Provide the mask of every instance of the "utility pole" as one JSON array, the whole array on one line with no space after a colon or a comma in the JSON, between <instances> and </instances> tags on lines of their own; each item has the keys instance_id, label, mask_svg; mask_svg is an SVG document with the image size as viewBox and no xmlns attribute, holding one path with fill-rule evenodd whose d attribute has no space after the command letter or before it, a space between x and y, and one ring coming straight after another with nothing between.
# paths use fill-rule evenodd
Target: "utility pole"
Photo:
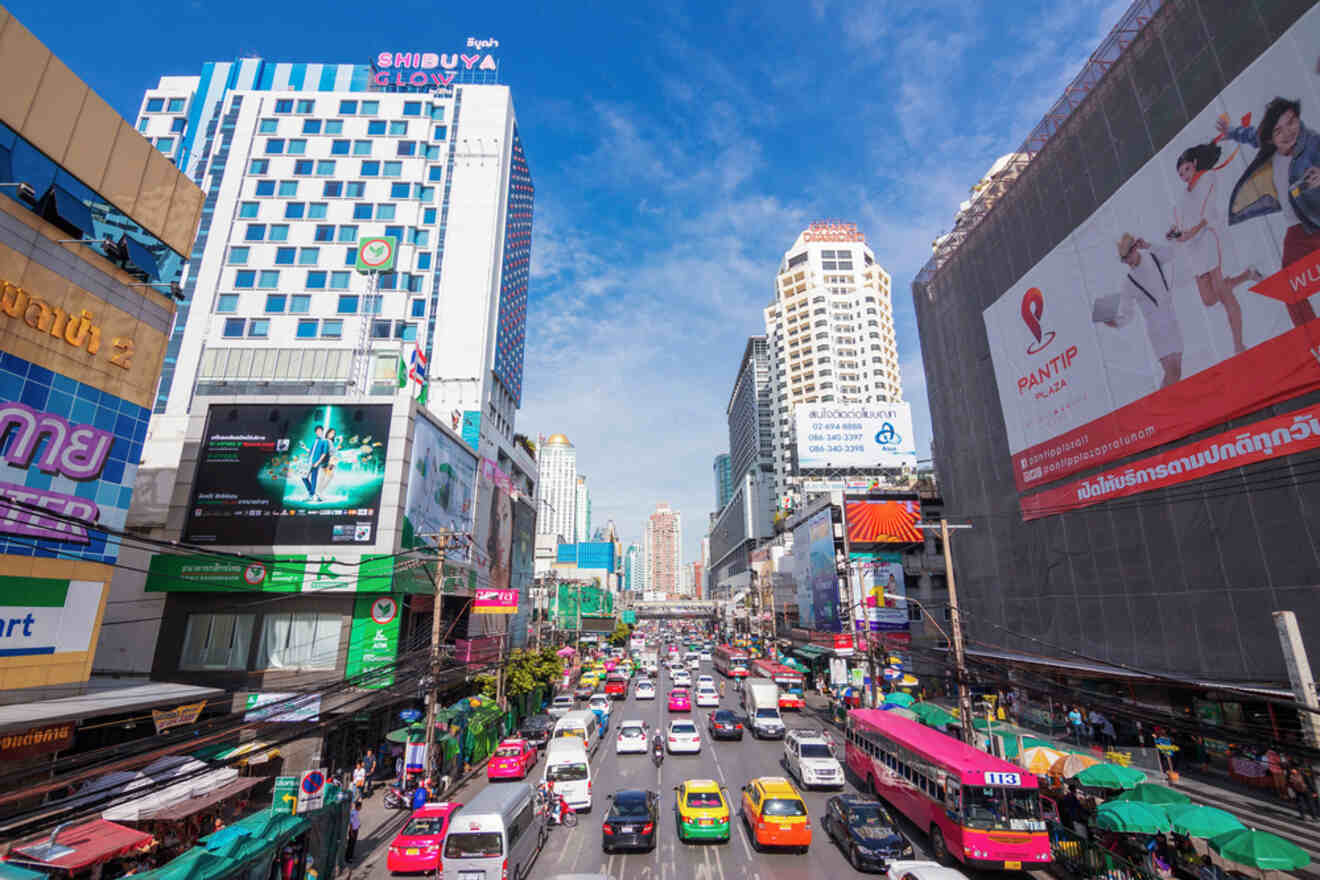
<instances>
[{"instance_id":1,"label":"utility pole","mask_svg":"<svg viewBox=\"0 0 1320 880\"><path fill-rule=\"evenodd\" d=\"M970 744L974 741L970 693L968 685L963 632L958 604L949 531L950 527L947 518L941 518L940 525L944 553L951 622L951 631L957 680L961 727L964 741ZM964 529L971 525L962 525Z\"/></svg>"},{"instance_id":2,"label":"utility pole","mask_svg":"<svg viewBox=\"0 0 1320 880\"><path fill-rule=\"evenodd\" d=\"M436 546L439 554L434 581L435 590L433 602L431 636L431 661L430 665L431 685L428 705L426 731L426 747L424 763L426 778L431 778L431 769L434 765L436 712L439 698L440 676L440 650L442 638L441 626L442 620L441 612L444 587L444 562L453 532L446 529L429 536L436 538Z\"/></svg>"},{"instance_id":3,"label":"utility pole","mask_svg":"<svg viewBox=\"0 0 1320 880\"><path fill-rule=\"evenodd\" d=\"M847 497L841 493L839 497L842 522L845 581L844 590L854 642L864 642L867 664L867 671L870 679L869 698L869 706L879 706L877 673L869 621L864 603L859 606L853 602L854 595L860 595L862 591L860 587L865 583L859 577L858 590L854 592L852 582L854 569L848 532ZM863 626L859 628L856 622L856 611L861 608Z\"/></svg>"},{"instance_id":4,"label":"utility pole","mask_svg":"<svg viewBox=\"0 0 1320 880\"><path fill-rule=\"evenodd\" d=\"M1304 735L1309 745L1315 747L1320 746L1320 702L1317 697L1317 688L1295 615L1293 611L1276 611L1273 616L1279 636L1286 666L1299 708L1298 714Z\"/></svg>"}]
</instances>

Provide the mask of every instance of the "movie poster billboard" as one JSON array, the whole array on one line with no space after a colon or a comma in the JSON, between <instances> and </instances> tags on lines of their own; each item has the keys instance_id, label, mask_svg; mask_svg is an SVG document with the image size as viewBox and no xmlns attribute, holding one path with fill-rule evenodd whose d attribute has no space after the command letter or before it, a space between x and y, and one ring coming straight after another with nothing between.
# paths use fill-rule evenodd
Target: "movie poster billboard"
<instances>
[{"instance_id":1,"label":"movie poster billboard","mask_svg":"<svg viewBox=\"0 0 1320 880\"><path fill-rule=\"evenodd\" d=\"M436 546L436 538L430 536L446 531L461 535L472 534L475 488L478 461L475 454L425 417L419 412L414 421L402 534L402 547ZM450 554L462 559L464 551L454 551Z\"/></svg>"},{"instance_id":2,"label":"movie poster billboard","mask_svg":"<svg viewBox=\"0 0 1320 880\"><path fill-rule=\"evenodd\" d=\"M282 404L212 405L209 409L200 448L183 538L185 542L220 546L273 545L365 545L374 544L386 463L391 406L348 404Z\"/></svg>"},{"instance_id":3,"label":"movie poster billboard","mask_svg":"<svg viewBox=\"0 0 1320 880\"><path fill-rule=\"evenodd\" d=\"M810 539L809 555L810 587L812 608L813 630L840 633L841 627L837 573L835 565L834 533L831 508L827 507L810 518L808 525Z\"/></svg>"},{"instance_id":4,"label":"movie poster billboard","mask_svg":"<svg viewBox=\"0 0 1320 880\"><path fill-rule=\"evenodd\" d=\"M872 632L906 632L909 628L906 595L905 577L901 554L889 552L853 552L851 556L854 568L854 600L860 607L855 610L854 619L865 624L865 628Z\"/></svg>"},{"instance_id":5,"label":"movie poster billboard","mask_svg":"<svg viewBox=\"0 0 1320 880\"><path fill-rule=\"evenodd\" d=\"M858 406L827 404L798 406L795 411L796 443L799 467L803 469L828 468L916 468L917 461L910 406L902 401Z\"/></svg>"},{"instance_id":6,"label":"movie poster billboard","mask_svg":"<svg viewBox=\"0 0 1320 880\"><path fill-rule=\"evenodd\" d=\"M922 532L915 526L921 519L920 502L915 499L896 500L849 500L845 501L849 545L887 543L921 543L924 539Z\"/></svg>"},{"instance_id":7,"label":"movie poster billboard","mask_svg":"<svg viewBox=\"0 0 1320 880\"><path fill-rule=\"evenodd\" d=\"M804 520L793 529L792 575L795 586L794 594L798 610L798 626L805 629L812 629L814 625L814 616L811 586L811 532L809 520Z\"/></svg>"},{"instance_id":8,"label":"movie poster billboard","mask_svg":"<svg viewBox=\"0 0 1320 880\"><path fill-rule=\"evenodd\" d=\"M1156 447L1320 388L1320 326L1315 323L1315 300L1320 284L1320 6L1309 11L1204 107L1140 170L983 313L1018 490L1025 492L1076 472ZM1173 479L1173 483L1198 478L1194 469Z\"/></svg>"},{"instance_id":9,"label":"movie poster billboard","mask_svg":"<svg viewBox=\"0 0 1320 880\"><path fill-rule=\"evenodd\" d=\"M532 608L530 601L534 570L535 532L536 515L534 506L526 502L514 502L513 507L511 569L511 587L518 592L518 608L510 622L510 644L512 648L522 648L526 645Z\"/></svg>"}]
</instances>

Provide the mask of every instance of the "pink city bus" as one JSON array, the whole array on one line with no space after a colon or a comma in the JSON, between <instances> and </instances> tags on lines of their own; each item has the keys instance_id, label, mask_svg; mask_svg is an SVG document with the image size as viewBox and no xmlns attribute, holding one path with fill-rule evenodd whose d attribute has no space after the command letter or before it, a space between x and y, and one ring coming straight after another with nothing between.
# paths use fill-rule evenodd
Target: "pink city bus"
<instances>
[{"instance_id":1,"label":"pink city bus","mask_svg":"<svg viewBox=\"0 0 1320 880\"><path fill-rule=\"evenodd\" d=\"M1051 845L1041 811L1036 777L1021 768L918 723L884 711L863 709L849 712L846 739L846 765L875 793L929 834L935 858L946 864L951 857L976 868L1019 870L1051 861Z\"/></svg>"}]
</instances>

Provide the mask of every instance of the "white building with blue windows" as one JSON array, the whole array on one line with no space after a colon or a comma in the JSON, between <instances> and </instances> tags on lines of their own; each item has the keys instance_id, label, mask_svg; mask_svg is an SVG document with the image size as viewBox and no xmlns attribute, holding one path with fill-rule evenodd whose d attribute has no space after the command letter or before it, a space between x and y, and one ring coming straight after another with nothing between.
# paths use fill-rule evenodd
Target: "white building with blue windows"
<instances>
[{"instance_id":1,"label":"white building with blue windows","mask_svg":"<svg viewBox=\"0 0 1320 880\"><path fill-rule=\"evenodd\" d=\"M373 403L420 391L414 383L398 388L399 359L407 371L416 351L426 358L428 408L464 432L482 455L505 464L527 458L513 443L515 417L521 402L534 188L518 132L510 88L498 82L498 61L484 48L468 48L473 53L379 53L368 65L276 63L254 58L205 64L199 77L167 76L144 95L136 127L204 189L206 197L199 234L184 279L184 298L171 336L144 455L147 466L178 464L192 398L243 395L361 396ZM367 295L367 277L354 271L355 244L364 235L389 235L398 240L396 271L380 276L377 298Z\"/></svg>"}]
</instances>

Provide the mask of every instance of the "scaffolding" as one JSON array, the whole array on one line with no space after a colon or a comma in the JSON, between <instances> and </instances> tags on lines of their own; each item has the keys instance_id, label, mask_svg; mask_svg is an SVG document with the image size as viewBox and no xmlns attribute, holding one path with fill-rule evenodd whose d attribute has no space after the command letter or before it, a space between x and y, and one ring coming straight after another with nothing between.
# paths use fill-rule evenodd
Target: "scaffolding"
<instances>
[{"instance_id":1,"label":"scaffolding","mask_svg":"<svg viewBox=\"0 0 1320 880\"><path fill-rule=\"evenodd\" d=\"M954 228L935 242L933 255L916 277L916 284L928 284L1002 197L1010 190L1017 179L1100 83L1113 65L1128 48L1164 4L1166 0L1135 0L1090 57L1087 62L1000 172L987 181L986 186L959 215Z\"/></svg>"}]
</instances>

